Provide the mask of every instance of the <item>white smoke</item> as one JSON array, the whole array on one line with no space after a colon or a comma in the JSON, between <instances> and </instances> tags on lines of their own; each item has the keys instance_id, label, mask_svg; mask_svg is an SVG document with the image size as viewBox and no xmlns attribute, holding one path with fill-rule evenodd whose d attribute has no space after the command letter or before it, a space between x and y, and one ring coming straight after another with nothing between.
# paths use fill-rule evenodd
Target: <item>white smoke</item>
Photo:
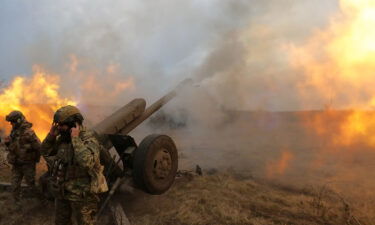
<instances>
[{"instance_id":1,"label":"white smoke","mask_svg":"<svg viewBox=\"0 0 375 225\"><path fill-rule=\"evenodd\" d=\"M30 23L35 29L29 30L27 41L20 37L15 37L16 44L21 43L17 49L19 60L4 67L24 67L39 64L54 72L62 75L62 91L67 95L80 96L82 103L95 104L110 104L121 105L135 97L143 97L151 101L161 96L186 77L193 77L216 104L229 109L250 109L285 110L298 109L299 105L293 88L299 76L289 69L285 57L283 46L289 42L296 43L301 42L317 28L325 26L328 17L336 8L336 0L323 1L317 4L310 1L276 0L261 1L249 0L232 0L178 1L166 0L144 1L134 0L126 1L72 0L53 2L45 0L39 0L20 8L25 14L18 16L16 21L7 21L15 24L14 29L23 29L16 24ZM117 83L133 79L135 89L125 89L114 98L109 99L95 90L78 90L83 83L82 74L92 75L98 83L104 83L101 88L111 94ZM10 16L14 6L11 1L4 1L2 11L4 16ZM75 72L69 67L72 55L80 61ZM108 77L107 68L113 65L117 68L114 75ZM5 52L1 52L0 58L6 58ZM2 30L6 28L1 22Z\"/></svg>"}]
</instances>

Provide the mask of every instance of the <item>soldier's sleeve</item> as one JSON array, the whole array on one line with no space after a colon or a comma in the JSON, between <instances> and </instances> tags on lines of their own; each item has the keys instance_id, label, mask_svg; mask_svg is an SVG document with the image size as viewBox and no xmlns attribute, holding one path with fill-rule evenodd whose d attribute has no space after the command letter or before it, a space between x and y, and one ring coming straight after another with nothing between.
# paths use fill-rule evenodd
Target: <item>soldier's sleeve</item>
<instances>
[{"instance_id":1,"label":"soldier's sleeve","mask_svg":"<svg viewBox=\"0 0 375 225\"><path fill-rule=\"evenodd\" d=\"M48 134L46 138L43 141L40 148L41 152L41 154L45 157L52 156L55 151L54 152L54 148L56 141L56 137L52 135Z\"/></svg>"},{"instance_id":2,"label":"soldier's sleeve","mask_svg":"<svg viewBox=\"0 0 375 225\"><path fill-rule=\"evenodd\" d=\"M72 143L75 153L74 155L75 159L79 166L86 168L92 169L94 167L97 157L99 157L100 147L99 143L98 142L94 137L83 140L81 138L77 137L73 137L72 139Z\"/></svg>"},{"instance_id":3,"label":"soldier's sleeve","mask_svg":"<svg viewBox=\"0 0 375 225\"><path fill-rule=\"evenodd\" d=\"M41 147L41 143L39 138L36 135L34 131L35 130L30 129L27 133L28 137L29 135L28 139L31 145L32 149L38 152L40 152Z\"/></svg>"}]
</instances>

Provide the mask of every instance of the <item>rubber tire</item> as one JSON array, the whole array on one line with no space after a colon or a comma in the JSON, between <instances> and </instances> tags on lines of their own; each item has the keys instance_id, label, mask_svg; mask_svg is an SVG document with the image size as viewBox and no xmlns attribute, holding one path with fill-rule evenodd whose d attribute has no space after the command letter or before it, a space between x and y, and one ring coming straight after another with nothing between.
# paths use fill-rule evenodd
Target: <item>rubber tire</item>
<instances>
[{"instance_id":1,"label":"rubber tire","mask_svg":"<svg viewBox=\"0 0 375 225\"><path fill-rule=\"evenodd\" d=\"M170 188L174 181L176 174L178 166L178 155L176 146L173 140L169 136L165 135L156 134L152 134L143 139L138 148L134 151L133 172L133 178L137 186L144 191L150 194L157 195L162 194ZM171 157L171 169L169 173L166 178L162 179L156 179L153 173L153 168L154 164L153 160L156 154L161 147L167 150Z\"/></svg>"}]
</instances>

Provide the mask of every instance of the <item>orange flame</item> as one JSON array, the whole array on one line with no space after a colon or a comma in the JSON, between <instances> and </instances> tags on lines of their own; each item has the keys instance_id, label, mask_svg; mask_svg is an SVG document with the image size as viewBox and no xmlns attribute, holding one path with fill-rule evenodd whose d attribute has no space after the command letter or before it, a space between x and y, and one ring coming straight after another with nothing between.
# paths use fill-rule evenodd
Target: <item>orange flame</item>
<instances>
[{"instance_id":1,"label":"orange flame","mask_svg":"<svg viewBox=\"0 0 375 225\"><path fill-rule=\"evenodd\" d=\"M346 118L337 118L335 113L327 114L322 115L325 118L316 118L310 125L315 126L315 130L320 134L326 135L327 118L330 118L341 122L335 125L336 134L332 135L332 143L336 145L348 145L363 140L371 146L375 146L375 139L372 137L375 130L375 114L367 112L362 109L373 109L375 105L375 81L374 77L375 73L375 31L373 28L375 25L375 2L372 0L340 0L340 5L341 13L332 18L330 25L326 30L318 32L311 38L307 44L301 47L289 46L290 58L291 65L305 73L305 80L299 84L303 102L309 107L308 103L316 103L317 96L321 101L321 105L330 102L341 108L357 108L345 114Z\"/></svg>"},{"instance_id":2,"label":"orange flame","mask_svg":"<svg viewBox=\"0 0 375 225\"><path fill-rule=\"evenodd\" d=\"M271 161L266 164L266 173L268 178L271 178L275 176L283 175L289 166L290 162L293 160L294 156L291 152L287 151L283 151L279 159L277 160Z\"/></svg>"},{"instance_id":3,"label":"orange flame","mask_svg":"<svg viewBox=\"0 0 375 225\"><path fill-rule=\"evenodd\" d=\"M59 75L47 74L40 66L34 66L33 69L34 75L30 78L18 76L14 79L9 86L4 88L0 93L0 128L2 128L9 132L11 128L8 122L5 121L5 116L10 112L14 110L19 110L24 114L27 120L31 122L36 133L39 138L44 138L50 128L53 115L56 110L60 107L67 104L76 105L76 103L72 100L61 97L58 92L59 88Z\"/></svg>"},{"instance_id":4,"label":"orange flame","mask_svg":"<svg viewBox=\"0 0 375 225\"><path fill-rule=\"evenodd\" d=\"M375 139L374 135L375 131L375 114L370 112L359 111L355 111L351 113L341 125L339 134L334 140L334 144L346 145L347 146L357 142L364 142L370 146L375 147Z\"/></svg>"},{"instance_id":5,"label":"orange flame","mask_svg":"<svg viewBox=\"0 0 375 225\"><path fill-rule=\"evenodd\" d=\"M318 135L324 140L329 140L324 142L324 143L328 150L341 150L336 147L350 146L354 144L365 144L369 146L375 147L375 138L371 135L375 133L375 112L370 111L352 110L327 110L322 112L318 112L312 115L310 114L302 115L305 127ZM357 147L352 149L358 149Z\"/></svg>"}]
</instances>

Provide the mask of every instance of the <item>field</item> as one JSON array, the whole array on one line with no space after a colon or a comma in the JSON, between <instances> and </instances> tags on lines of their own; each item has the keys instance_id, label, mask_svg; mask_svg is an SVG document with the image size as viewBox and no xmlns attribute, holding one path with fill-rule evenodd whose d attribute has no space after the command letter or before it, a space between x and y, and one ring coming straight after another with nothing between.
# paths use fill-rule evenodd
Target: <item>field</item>
<instances>
[{"instance_id":1,"label":"field","mask_svg":"<svg viewBox=\"0 0 375 225\"><path fill-rule=\"evenodd\" d=\"M118 196L132 224L244 224L265 225L280 224L311 225L316 224L359 225L372 224L375 219L374 200L375 176L372 170L375 166L375 152L365 139L359 139L355 142L343 145L335 144L339 127L350 112L346 111L326 112L312 111L310 112L282 112L278 113L262 112L233 112L219 123L195 125L177 129L166 126L151 130L147 124L136 130L133 135L138 142L149 132L165 133L173 137L179 149L179 166L182 173L169 192L160 196L150 196L140 192L133 195ZM53 204L43 206L31 199L25 199L25 208L18 212L12 208L9 193L2 191L0 195L0 224L53 224ZM5 168L1 170L2 180L9 179L9 170ZM203 176L198 176L193 172L197 164L203 169ZM318 120L325 129L319 132L313 126Z\"/></svg>"}]
</instances>

